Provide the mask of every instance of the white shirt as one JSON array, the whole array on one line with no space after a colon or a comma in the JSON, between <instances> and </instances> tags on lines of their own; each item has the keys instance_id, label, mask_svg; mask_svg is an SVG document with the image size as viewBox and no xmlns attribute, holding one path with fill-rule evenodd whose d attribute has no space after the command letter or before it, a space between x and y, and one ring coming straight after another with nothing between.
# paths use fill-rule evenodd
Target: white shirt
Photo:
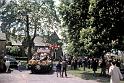
<instances>
[{"instance_id":1,"label":"white shirt","mask_svg":"<svg viewBox=\"0 0 124 83\"><path fill-rule=\"evenodd\" d=\"M120 83L120 79L123 79L123 77L121 73L119 68L116 66L112 66L114 65L110 66L109 71L109 75L111 75L110 83Z\"/></svg>"},{"instance_id":2,"label":"white shirt","mask_svg":"<svg viewBox=\"0 0 124 83\"><path fill-rule=\"evenodd\" d=\"M10 61L6 61L5 64L6 66L10 66Z\"/></svg>"},{"instance_id":3,"label":"white shirt","mask_svg":"<svg viewBox=\"0 0 124 83\"><path fill-rule=\"evenodd\" d=\"M21 64L21 62L18 62L18 66L22 65Z\"/></svg>"}]
</instances>

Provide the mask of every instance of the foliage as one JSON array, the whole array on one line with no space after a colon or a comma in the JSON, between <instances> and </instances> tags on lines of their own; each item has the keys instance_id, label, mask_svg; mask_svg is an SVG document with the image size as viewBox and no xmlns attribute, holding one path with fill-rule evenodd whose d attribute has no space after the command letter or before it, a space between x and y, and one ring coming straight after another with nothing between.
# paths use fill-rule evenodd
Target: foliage
<instances>
[{"instance_id":1,"label":"foliage","mask_svg":"<svg viewBox=\"0 0 124 83\"><path fill-rule=\"evenodd\" d=\"M96 4L94 9L93 7L92 14L91 14L93 17L93 22L91 26L95 28L95 32L94 33L95 35L93 40L92 41L95 46L94 46L97 50L99 54L100 55L101 55L109 51L111 51L112 48L121 49L122 51L122 48L120 48L120 44L122 47L122 42L123 38L122 40L124 33L123 35L123 30L122 28L124 20L123 19L124 15L123 13L124 9L123 8L124 3L123 1L113 0L115 1L109 0L96 0Z\"/></svg>"},{"instance_id":2,"label":"foliage","mask_svg":"<svg viewBox=\"0 0 124 83\"><path fill-rule=\"evenodd\" d=\"M0 0L0 8L4 6L6 4L6 0Z\"/></svg>"},{"instance_id":3,"label":"foliage","mask_svg":"<svg viewBox=\"0 0 124 83\"><path fill-rule=\"evenodd\" d=\"M68 2L64 3L66 2L61 2L61 4L59 8L61 16L62 16L63 21L63 25L67 27L68 29L67 28L68 32L69 36L68 35L69 39L69 42L71 42L74 48L73 53L75 55L80 55L79 50L80 52L80 47L79 49L80 45L79 41L80 35L80 31L82 28L86 28L86 22L88 18L88 14L89 2L88 0L75 0L71 3Z\"/></svg>"},{"instance_id":4,"label":"foliage","mask_svg":"<svg viewBox=\"0 0 124 83\"><path fill-rule=\"evenodd\" d=\"M111 49L116 49L123 50L124 46L123 43L124 45L123 39L124 41L124 35L123 31L124 31L122 28L124 20L124 1L114 0L73 0L73 2L69 3L62 2L59 9L62 17L63 26L66 27L67 27L68 36L68 42L71 43L69 47L73 47L75 49L73 50L72 48L73 53L79 52L77 53L83 52L83 55L87 54L88 55L93 55L97 57L103 56L106 52L113 50Z\"/></svg>"},{"instance_id":5,"label":"foliage","mask_svg":"<svg viewBox=\"0 0 124 83\"><path fill-rule=\"evenodd\" d=\"M74 55L73 51L74 51L73 43L71 42L72 43L68 43L68 47L66 49L68 54L73 55Z\"/></svg>"},{"instance_id":6,"label":"foliage","mask_svg":"<svg viewBox=\"0 0 124 83\"><path fill-rule=\"evenodd\" d=\"M20 0L17 2L13 0L9 2L6 6L1 9L0 17L1 17L2 24L1 28L2 26L2 31L5 32L7 31L11 33L13 37L16 34L18 34L18 36L23 35L24 35L24 34L26 30L26 15L29 15L29 21L30 25L29 26L30 30L30 34L33 34L35 30L36 27L37 34L45 34L47 30L48 31L52 31L50 30L54 28L57 26L57 23L59 19L57 17L54 5L54 2L51 0L47 0L43 1L35 0L29 1L31 0Z\"/></svg>"},{"instance_id":7,"label":"foliage","mask_svg":"<svg viewBox=\"0 0 124 83\"><path fill-rule=\"evenodd\" d=\"M10 4L7 4L0 9L0 17L1 23L2 21L1 28L2 32L5 32L7 37L7 40L9 40L11 31L10 29L15 21L16 21L16 12L14 10L16 7L17 6L15 2L11 2ZM13 30L13 32L14 32L14 31ZM13 35L13 34L12 33L12 35Z\"/></svg>"},{"instance_id":8,"label":"foliage","mask_svg":"<svg viewBox=\"0 0 124 83\"><path fill-rule=\"evenodd\" d=\"M29 57L31 56L31 50L34 45L33 41L36 36L36 35L40 34L44 34L43 35L55 28L57 28L59 20L57 17L54 5L54 1L52 0L41 0L43 1L37 0L19 0L18 2L15 0L13 0L1 9L0 15L2 23L1 26L2 31L4 31L7 35L8 41L11 35L13 37L16 39L18 38L18 39L22 40L21 36L23 36L24 40L24 42L22 44L27 47L28 47L28 52L30 56Z\"/></svg>"},{"instance_id":9,"label":"foliage","mask_svg":"<svg viewBox=\"0 0 124 83\"><path fill-rule=\"evenodd\" d=\"M7 54L14 56L20 56L19 51L20 51L19 47L7 47L6 50L7 50Z\"/></svg>"},{"instance_id":10,"label":"foliage","mask_svg":"<svg viewBox=\"0 0 124 83\"><path fill-rule=\"evenodd\" d=\"M80 42L82 46L80 48L83 53L84 51L84 55L92 55L94 53L93 46L92 38L94 34L95 29L94 29L90 27L90 28L85 29L83 28L80 32Z\"/></svg>"}]
</instances>

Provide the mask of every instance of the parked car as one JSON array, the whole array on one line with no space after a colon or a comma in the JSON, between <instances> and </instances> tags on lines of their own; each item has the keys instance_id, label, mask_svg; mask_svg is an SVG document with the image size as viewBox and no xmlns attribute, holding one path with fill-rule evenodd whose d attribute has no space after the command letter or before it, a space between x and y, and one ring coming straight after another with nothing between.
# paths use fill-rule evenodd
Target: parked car
<instances>
[{"instance_id":1,"label":"parked car","mask_svg":"<svg viewBox=\"0 0 124 83\"><path fill-rule=\"evenodd\" d=\"M14 57L9 55L6 55L4 58L4 60L9 60L10 62L10 68L17 68L18 63Z\"/></svg>"}]
</instances>

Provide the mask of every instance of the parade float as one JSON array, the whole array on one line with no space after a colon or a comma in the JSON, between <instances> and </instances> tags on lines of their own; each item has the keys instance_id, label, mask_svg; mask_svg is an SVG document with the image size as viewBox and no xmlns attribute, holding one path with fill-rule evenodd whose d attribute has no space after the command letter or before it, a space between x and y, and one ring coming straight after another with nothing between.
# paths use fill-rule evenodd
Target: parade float
<instances>
[{"instance_id":1,"label":"parade float","mask_svg":"<svg viewBox=\"0 0 124 83\"><path fill-rule=\"evenodd\" d=\"M47 72L45 73L52 71L53 63L51 57L51 53L49 48L47 47L43 47L45 48L41 48L37 49L37 52L33 55L31 60L29 60L28 65L29 70L30 69L32 73L42 73Z\"/></svg>"}]
</instances>

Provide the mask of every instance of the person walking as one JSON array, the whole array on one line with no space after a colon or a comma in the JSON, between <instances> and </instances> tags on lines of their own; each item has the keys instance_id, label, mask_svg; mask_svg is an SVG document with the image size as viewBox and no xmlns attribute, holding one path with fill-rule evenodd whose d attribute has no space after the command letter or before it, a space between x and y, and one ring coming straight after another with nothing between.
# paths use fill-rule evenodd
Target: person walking
<instances>
[{"instance_id":1,"label":"person walking","mask_svg":"<svg viewBox=\"0 0 124 83\"><path fill-rule=\"evenodd\" d=\"M65 77L67 77L67 71L66 73L67 69L67 64L66 60L63 60L62 63L62 76L63 78L63 73L65 73Z\"/></svg>"},{"instance_id":2,"label":"person walking","mask_svg":"<svg viewBox=\"0 0 124 83\"><path fill-rule=\"evenodd\" d=\"M96 59L95 58L91 61L93 61L92 64L92 68L94 72L93 76L96 76L97 66L98 68L98 63Z\"/></svg>"},{"instance_id":3,"label":"person walking","mask_svg":"<svg viewBox=\"0 0 124 83\"><path fill-rule=\"evenodd\" d=\"M103 59L101 65L100 63L101 70L101 74L99 75L103 76L106 76L106 63L105 59Z\"/></svg>"},{"instance_id":4,"label":"person walking","mask_svg":"<svg viewBox=\"0 0 124 83\"><path fill-rule=\"evenodd\" d=\"M121 73L119 68L116 66L116 62L112 62L110 67L109 70L109 75L111 76L110 81L110 83L120 83L120 79L123 79L123 77Z\"/></svg>"},{"instance_id":5,"label":"person walking","mask_svg":"<svg viewBox=\"0 0 124 83\"><path fill-rule=\"evenodd\" d=\"M83 67L84 65L83 70L85 71L86 66L87 68L87 58L84 58L83 63Z\"/></svg>"},{"instance_id":6,"label":"person walking","mask_svg":"<svg viewBox=\"0 0 124 83\"><path fill-rule=\"evenodd\" d=\"M19 60L17 67L18 65L18 69L21 73L21 62Z\"/></svg>"},{"instance_id":7,"label":"person walking","mask_svg":"<svg viewBox=\"0 0 124 83\"><path fill-rule=\"evenodd\" d=\"M6 72L10 71L9 70L10 65L10 61L7 59L5 63L6 68Z\"/></svg>"},{"instance_id":8,"label":"person walking","mask_svg":"<svg viewBox=\"0 0 124 83\"><path fill-rule=\"evenodd\" d=\"M58 72L61 78L61 62L59 61L56 66L56 70L57 76L58 78Z\"/></svg>"}]
</instances>

